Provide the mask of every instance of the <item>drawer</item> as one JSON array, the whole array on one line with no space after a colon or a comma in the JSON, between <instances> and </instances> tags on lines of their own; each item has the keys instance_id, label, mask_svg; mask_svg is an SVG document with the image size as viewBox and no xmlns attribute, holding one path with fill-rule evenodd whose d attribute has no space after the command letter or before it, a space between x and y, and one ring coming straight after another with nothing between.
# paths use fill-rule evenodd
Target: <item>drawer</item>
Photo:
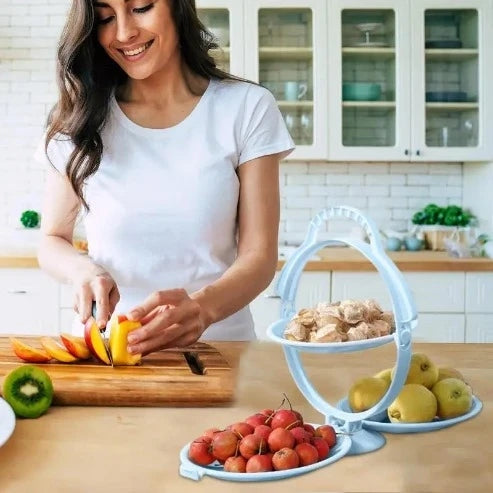
<instances>
[{"instance_id":1,"label":"drawer","mask_svg":"<svg viewBox=\"0 0 493 493\"><path fill-rule=\"evenodd\" d=\"M465 278L463 273L417 273L411 272L404 275L412 294L419 313L442 313L446 312L455 313L463 313L465 306ZM332 301L352 298L357 299L372 298L379 302L384 309L391 309L390 295L382 277L378 273L358 272L336 272L332 276Z\"/></svg>"},{"instance_id":2,"label":"drawer","mask_svg":"<svg viewBox=\"0 0 493 493\"><path fill-rule=\"evenodd\" d=\"M475 314L469 315L466 316L466 342L471 343L493 343L493 314Z\"/></svg>"},{"instance_id":3,"label":"drawer","mask_svg":"<svg viewBox=\"0 0 493 493\"><path fill-rule=\"evenodd\" d=\"M38 269L0 269L0 306L3 310L0 334L34 335L43 334L58 334L58 302L59 290L58 283L42 271Z\"/></svg>"},{"instance_id":4,"label":"drawer","mask_svg":"<svg viewBox=\"0 0 493 493\"><path fill-rule=\"evenodd\" d=\"M418 319L418 325L413 334L413 342L458 343L465 343L465 316L461 314L452 314L420 313Z\"/></svg>"}]
</instances>

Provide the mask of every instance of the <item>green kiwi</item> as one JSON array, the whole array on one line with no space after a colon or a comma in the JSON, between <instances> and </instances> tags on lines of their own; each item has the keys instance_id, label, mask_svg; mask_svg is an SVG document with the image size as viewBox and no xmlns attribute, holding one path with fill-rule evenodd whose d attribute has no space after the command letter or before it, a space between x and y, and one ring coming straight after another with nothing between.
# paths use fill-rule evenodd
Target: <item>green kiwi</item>
<instances>
[{"instance_id":1,"label":"green kiwi","mask_svg":"<svg viewBox=\"0 0 493 493\"><path fill-rule=\"evenodd\" d=\"M3 385L3 397L11 406L17 416L28 418L36 418L43 414L50 406L52 402L53 392L53 387L52 382L48 374L43 370L37 367L30 365L24 365L13 370L5 377Z\"/></svg>"}]
</instances>

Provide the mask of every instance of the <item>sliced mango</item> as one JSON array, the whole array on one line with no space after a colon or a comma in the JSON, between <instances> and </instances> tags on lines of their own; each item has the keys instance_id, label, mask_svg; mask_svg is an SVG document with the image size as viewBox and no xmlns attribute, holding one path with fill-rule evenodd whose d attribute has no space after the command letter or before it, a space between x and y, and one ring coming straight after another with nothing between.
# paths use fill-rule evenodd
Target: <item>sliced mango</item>
<instances>
[{"instance_id":1,"label":"sliced mango","mask_svg":"<svg viewBox=\"0 0 493 493\"><path fill-rule=\"evenodd\" d=\"M138 321L131 321L120 315L121 316L113 316L110 322L110 336L109 345L114 365L135 365L139 363L141 359L141 354L131 354L127 351L128 341L128 336L130 332L141 327L141 323Z\"/></svg>"}]
</instances>

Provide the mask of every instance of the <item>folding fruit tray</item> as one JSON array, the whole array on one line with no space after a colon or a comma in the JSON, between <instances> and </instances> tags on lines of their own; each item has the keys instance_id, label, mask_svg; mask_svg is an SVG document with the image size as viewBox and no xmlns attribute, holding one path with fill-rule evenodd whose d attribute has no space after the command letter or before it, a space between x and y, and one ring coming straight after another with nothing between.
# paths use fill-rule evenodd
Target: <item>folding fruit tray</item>
<instances>
[{"instance_id":1,"label":"folding fruit tray","mask_svg":"<svg viewBox=\"0 0 493 493\"><path fill-rule=\"evenodd\" d=\"M475 395L471 409L467 414L454 419L434 421L430 423L400 424L385 422L386 410L398 395L406 380L412 355L411 344L413 331L417 325L417 310L409 288L403 276L384 250L377 227L371 219L367 218L358 210L347 206L338 206L322 210L311 220L305 239L283 267L276 288L281 301L281 318L270 326L267 332L270 339L282 345L289 370L297 386L309 403L325 417L325 424L331 424L339 432L337 445L331 450L328 458L315 464L288 470L258 473L239 473L225 472L219 463L204 467L192 463L188 458L189 443L180 452L180 475L197 481L205 475L231 481L263 481L281 479L300 475L330 464L345 456L372 452L382 447L387 442L381 432L398 433L425 432L444 428L473 417L481 411L482 403ZM367 340L329 343L301 342L286 339L283 335L287 325L296 313L295 300L300 278L306 263L317 251L325 247L342 243L353 247L372 262L382 277L390 294L395 322L395 332L389 335ZM395 344L397 352L397 362L395 374L385 396L371 408L362 412L352 412L345 398L335 406L325 401L310 382L300 358L300 353L339 353L361 351L391 343ZM318 232L323 223L333 218L353 220L362 227L366 234L368 242L353 238L339 238L317 241Z\"/></svg>"}]
</instances>

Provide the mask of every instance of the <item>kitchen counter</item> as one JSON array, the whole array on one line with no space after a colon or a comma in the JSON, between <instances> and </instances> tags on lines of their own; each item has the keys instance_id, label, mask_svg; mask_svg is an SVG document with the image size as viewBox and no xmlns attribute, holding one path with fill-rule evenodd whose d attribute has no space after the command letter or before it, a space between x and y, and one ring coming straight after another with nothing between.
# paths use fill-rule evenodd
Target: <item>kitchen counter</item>
<instances>
[{"instance_id":1,"label":"kitchen counter","mask_svg":"<svg viewBox=\"0 0 493 493\"><path fill-rule=\"evenodd\" d=\"M493 271L493 259L487 258L470 258L460 259L449 257L446 252L428 251L413 252L405 251L398 252L387 252L389 256L396 264L399 269L404 272L431 271L456 272ZM313 260L306 263L305 270L310 271L375 271L374 267L362 254L351 248L326 248L316 253L322 260ZM35 253L29 251L17 253L13 250L5 251L0 250L0 268L39 268ZM286 260L279 260L277 268L279 271L283 266Z\"/></svg>"},{"instance_id":2,"label":"kitchen counter","mask_svg":"<svg viewBox=\"0 0 493 493\"><path fill-rule=\"evenodd\" d=\"M493 259L487 258L467 258L461 259L449 257L446 252L425 250L416 252L407 251L391 252L386 252L396 265L402 272L435 271L449 272L454 271L464 272L481 271L493 271ZM321 249L317 254L321 259L307 262L304 270L311 271L376 271L374 265L359 252L352 248L337 247ZM278 271L282 268L286 261L279 260L278 265Z\"/></svg>"},{"instance_id":3,"label":"kitchen counter","mask_svg":"<svg viewBox=\"0 0 493 493\"><path fill-rule=\"evenodd\" d=\"M277 482L244 484L222 481L206 477L197 483L179 476L179 451L183 445L201 434L204 429L214 426L223 427L267 407L277 408L282 399L282 391L287 394L293 405L309 422L322 423L322 417L303 398L289 374L281 347L271 343L223 343L213 343L234 366L238 368L236 402L229 408L108 408L52 407L46 415L36 420L18 420L14 435L0 450L0 491L12 493L37 491L44 486L54 492L76 492L97 491L127 493L138 491L153 493L202 492L226 493L261 492L438 492L471 493L491 491L493 454L491 446L493 439L493 344L415 344L412 350L427 353L438 365L453 366L462 372L484 404L482 412L473 419L437 432L401 435L386 435L387 443L382 449L369 454L344 458L322 469L294 478ZM395 364L395 349L392 344L362 353L316 355L308 354L303 356L306 371L324 397L332 403L343 397L354 380Z\"/></svg>"}]
</instances>

